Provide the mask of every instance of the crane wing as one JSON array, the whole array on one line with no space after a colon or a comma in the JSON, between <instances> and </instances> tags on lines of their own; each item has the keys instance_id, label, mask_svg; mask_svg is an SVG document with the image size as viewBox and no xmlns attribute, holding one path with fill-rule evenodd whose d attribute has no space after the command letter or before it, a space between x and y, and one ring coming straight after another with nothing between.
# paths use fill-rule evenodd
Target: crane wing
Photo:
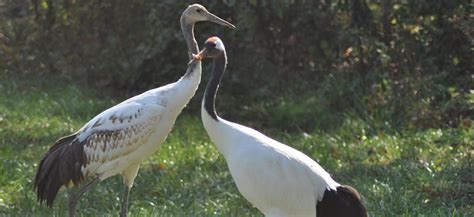
<instances>
[{"instance_id":1,"label":"crane wing","mask_svg":"<svg viewBox=\"0 0 474 217\"><path fill-rule=\"evenodd\" d=\"M320 200L323 196L325 190L330 189L334 190L340 185L332 179L331 175L314 160L305 154L295 149L290 146L286 145L275 140L272 140L275 142L273 146L277 152L279 152L280 156L284 157L288 159L287 164L292 167L291 171L299 171L305 174L307 179L311 180L312 186L316 187L319 186L322 188L315 188L317 200Z\"/></svg>"},{"instance_id":2,"label":"crane wing","mask_svg":"<svg viewBox=\"0 0 474 217\"><path fill-rule=\"evenodd\" d=\"M109 162L126 155L135 150L146 141L155 130L162 117L164 111L164 107L157 104L143 104L135 102L124 102L105 111L98 115L82 128L78 133L78 142L83 144L86 161L82 167L85 177L90 172L94 173L99 166L107 162Z\"/></svg>"}]
</instances>

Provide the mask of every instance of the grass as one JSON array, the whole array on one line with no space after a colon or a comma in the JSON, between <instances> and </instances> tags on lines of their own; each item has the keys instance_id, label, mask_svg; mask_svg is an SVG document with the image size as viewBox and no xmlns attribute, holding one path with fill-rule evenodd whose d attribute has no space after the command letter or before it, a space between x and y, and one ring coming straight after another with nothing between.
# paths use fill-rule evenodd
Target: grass
<instances>
[{"instance_id":1,"label":"grass","mask_svg":"<svg viewBox=\"0 0 474 217\"><path fill-rule=\"evenodd\" d=\"M288 134L269 129L262 129L265 133L298 149L315 159L339 181L356 187L363 196L371 216L474 216L474 201L473 128L454 128L388 132L375 130L356 118L348 118L339 129L329 134L317 131ZM38 204L32 185L39 160L58 137L74 132L96 114L119 101L88 89L56 81L28 80L0 74L0 162L0 216L63 216L67 214L67 198L78 189L73 188L60 192L52 208ZM160 151L142 165L131 193L130 216L263 216L240 196L227 169L225 162L211 143L198 117L185 113L179 117L176 125ZM121 178L116 176L108 179L98 185L81 200L77 209L79 216L118 215L122 191Z\"/></svg>"}]
</instances>

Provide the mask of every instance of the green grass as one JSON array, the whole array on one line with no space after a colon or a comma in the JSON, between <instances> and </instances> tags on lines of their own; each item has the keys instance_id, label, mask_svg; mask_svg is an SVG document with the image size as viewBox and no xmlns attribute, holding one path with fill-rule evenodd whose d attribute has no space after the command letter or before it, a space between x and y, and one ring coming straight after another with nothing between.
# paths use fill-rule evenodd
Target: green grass
<instances>
[{"instance_id":1,"label":"green grass","mask_svg":"<svg viewBox=\"0 0 474 217\"><path fill-rule=\"evenodd\" d=\"M329 134L321 132L304 132L288 134L269 129L260 129L267 134L300 150L319 162L340 182L356 187L363 196L371 216L474 216L474 201L473 128L430 129L417 131L386 132L373 129L356 118L348 118L339 129ZM72 188L59 193L52 209L38 203L32 186L37 165L43 155L57 138L75 131L96 114L119 101L87 89L56 81L26 80L0 74L0 155L0 216L64 216L67 212L67 198L78 189ZM129 213L133 216L263 216L240 196L227 169L225 162L211 143L198 117L183 113L160 151L142 165L131 193ZM103 181L81 200L77 209L80 216L118 215L122 191L121 178L116 176Z\"/></svg>"}]
</instances>

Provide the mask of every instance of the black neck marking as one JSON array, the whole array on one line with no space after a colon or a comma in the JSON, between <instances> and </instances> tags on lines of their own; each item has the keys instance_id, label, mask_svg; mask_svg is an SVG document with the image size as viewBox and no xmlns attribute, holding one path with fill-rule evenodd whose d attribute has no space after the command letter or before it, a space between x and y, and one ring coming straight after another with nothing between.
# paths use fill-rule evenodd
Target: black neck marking
<instances>
[{"instance_id":1,"label":"black neck marking","mask_svg":"<svg viewBox=\"0 0 474 217\"><path fill-rule=\"evenodd\" d=\"M214 120L218 121L218 116L215 109L215 100L218 88L221 81L223 77L223 75L226 69L227 60L226 53L224 52L216 58L214 59L212 73L211 77L207 85L204 95L204 107L207 112Z\"/></svg>"}]
</instances>

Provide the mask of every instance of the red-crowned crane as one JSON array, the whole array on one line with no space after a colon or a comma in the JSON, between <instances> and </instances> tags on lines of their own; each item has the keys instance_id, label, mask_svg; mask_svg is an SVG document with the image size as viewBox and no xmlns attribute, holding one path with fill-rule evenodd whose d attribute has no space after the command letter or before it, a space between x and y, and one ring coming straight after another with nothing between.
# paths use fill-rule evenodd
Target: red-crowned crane
<instances>
[{"instance_id":1,"label":"red-crowned crane","mask_svg":"<svg viewBox=\"0 0 474 217\"><path fill-rule=\"evenodd\" d=\"M61 138L52 146L40 162L34 184L39 202L46 201L47 205L51 206L60 188L72 184L77 186L88 177L95 177L70 198L69 207L70 216L74 216L76 204L82 195L99 182L107 178L118 174L122 175L125 188L121 207L120 216L127 216L129 192L139 169L140 163L157 151L171 130L177 117L195 93L201 79L201 63L188 65L186 73L176 82L148 91L124 101L104 111L92 119L74 134ZM193 4L184 10L180 19L181 27L184 36L190 53L198 53L198 47L193 32L195 23L201 21L208 21L232 28L236 28L232 24L214 15L201 5Z\"/></svg>"},{"instance_id":2,"label":"red-crowned crane","mask_svg":"<svg viewBox=\"0 0 474 217\"><path fill-rule=\"evenodd\" d=\"M223 42L218 37L211 37L205 42L203 50L195 56L191 63L207 58L213 59L213 69L211 77L205 91L201 109L202 121L207 132L221 154L224 156L231 174L241 194L251 203L267 216L274 216L343 217L364 217L368 215L357 191L352 187L339 184L316 162L301 152L264 135L257 131L248 127L222 119L217 114L215 108L216 93L226 68L227 60L226 53Z\"/></svg>"}]
</instances>

